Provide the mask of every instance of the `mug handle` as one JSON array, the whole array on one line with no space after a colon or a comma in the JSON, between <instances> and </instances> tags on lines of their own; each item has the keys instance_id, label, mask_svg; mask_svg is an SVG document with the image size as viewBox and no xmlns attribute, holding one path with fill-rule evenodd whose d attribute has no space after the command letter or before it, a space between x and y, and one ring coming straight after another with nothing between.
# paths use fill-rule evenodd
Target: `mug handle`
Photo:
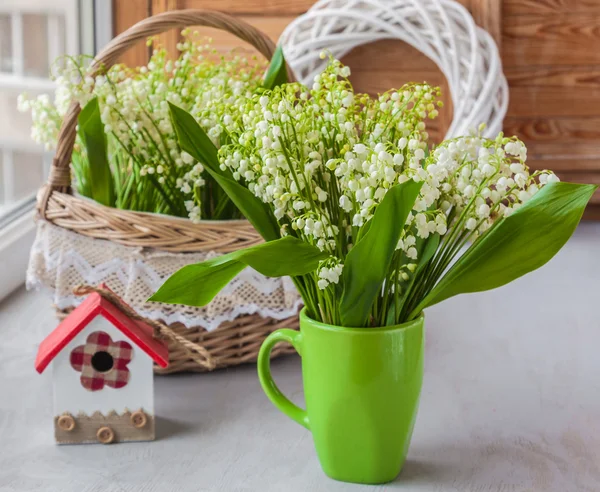
<instances>
[{"instance_id":1,"label":"mug handle","mask_svg":"<svg viewBox=\"0 0 600 492\"><path fill-rule=\"evenodd\" d=\"M280 329L271 333L264 341L260 349L257 361L258 376L262 387L267 396L275 406L283 413L304 427L310 430L309 423L308 413L293 403L279 390L272 377L270 366L270 354L275 344L279 342L286 342L293 346L300 355L302 355L302 335L299 331L288 329Z\"/></svg>"}]
</instances>

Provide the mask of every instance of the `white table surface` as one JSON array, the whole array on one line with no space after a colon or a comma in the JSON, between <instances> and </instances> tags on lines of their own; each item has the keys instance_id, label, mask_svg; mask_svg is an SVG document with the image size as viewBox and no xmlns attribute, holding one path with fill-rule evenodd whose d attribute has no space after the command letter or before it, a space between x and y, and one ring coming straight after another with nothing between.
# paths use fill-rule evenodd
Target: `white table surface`
<instances>
[{"instance_id":1,"label":"white table surface","mask_svg":"<svg viewBox=\"0 0 600 492\"><path fill-rule=\"evenodd\" d=\"M496 291L454 298L427 311L426 369L419 415L405 469L394 483L375 488L334 482L323 475L315 454L310 433L278 412L262 394L253 365L208 374L155 377L159 440L151 443L57 446L53 443L50 371L40 376L32 368L37 345L56 324L46 295L18 291L0 305L0 491L89 492L254 491L346 491L373 490L489 492L538 491L551 492L600 491L600 224L583 224L564 250L542 269ZM297 402L303 401L299 357L292 356L273 362L273 371L282 389Z\"/></svg>"}]
</instances>

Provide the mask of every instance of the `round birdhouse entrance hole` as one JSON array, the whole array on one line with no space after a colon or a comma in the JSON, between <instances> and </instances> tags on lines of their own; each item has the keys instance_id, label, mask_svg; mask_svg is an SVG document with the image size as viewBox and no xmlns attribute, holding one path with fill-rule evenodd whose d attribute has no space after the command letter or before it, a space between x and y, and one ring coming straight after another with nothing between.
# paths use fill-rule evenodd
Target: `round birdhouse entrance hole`
<instances>
[{"instance_id":1,"label":"round birdhouse entrance hole","mask_svg":"<svg viewBox=\"0 0 600 492\"><path fill-rule=\"evenodd\" d=\"M107 372L113 368L114 362L112 355L105 351L99 351L92 356L91 363L94 369L99 372Z\"/></svg>"}]
</instances>

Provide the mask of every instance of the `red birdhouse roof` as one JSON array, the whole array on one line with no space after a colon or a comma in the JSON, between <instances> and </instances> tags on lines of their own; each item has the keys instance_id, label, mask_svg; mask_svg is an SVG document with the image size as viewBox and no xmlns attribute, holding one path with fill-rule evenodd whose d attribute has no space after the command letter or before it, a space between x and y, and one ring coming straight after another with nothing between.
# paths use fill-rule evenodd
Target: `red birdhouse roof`
<instances>
[{"instance_id":1,"label":"red birdhouse roof","mask_svg":"<svg viewBox=\"0 0 600 492\"><path fill-rule=\"evenodd\" d=\"M40 345L35 362L35 368L41 374L47 366L75 336L83 330L96 316L101 315L122 332L126 337L137 345L146 353L160 366L164 368L168 365L168 349L166 343L153 337L153 328L145 323L131 319L112 303L95 292L89 295L71 314L60 323Z\"/></svg>"}]
</instances>

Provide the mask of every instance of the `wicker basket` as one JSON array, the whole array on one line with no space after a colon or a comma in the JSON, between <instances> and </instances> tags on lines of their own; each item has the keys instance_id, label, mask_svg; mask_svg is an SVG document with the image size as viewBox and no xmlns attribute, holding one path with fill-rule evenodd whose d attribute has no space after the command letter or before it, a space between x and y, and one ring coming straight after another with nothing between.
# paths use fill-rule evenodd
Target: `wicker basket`
<instances>
[{"instance_id":1,"label":"wicker basket","mask_svg":"<svg viewBox=\"0 0 600 492\"><path fill-rule=\"evenodd\" d=\"M212 252L225 253L259 243L263 240L247 221L208 221L197 224L179 218L115 209L73 195L71 187L70 160L76 134L77 117L81 107L74 102L67 112L60 131L56 153L47 183L38 193L38 210L41 218L58 227L99 240L108 240L122 245L159 251L182 253ZM206 10L182 10L168 12L141 21L112 40L98 55L93 64L97 70L111 66L120 55L135 43L172 28L183 28L187 26L207 26L227 31L253 46L269 60L276 46L266 35L245 22L222 13ZM255 361L262 341L271 332L281 327L298 328L297 316L281 320L265 318L257 314L240 315L235 320L221 324L216 330L209 332L202 327L187 328L180 323L171 324L170 328L207 349L219 368ZM177 345L170 344L170 366L157 372L164 373L206 370L191 359L188 353ZM277 355L291 351L290 347L280 346L272 354ZM57 309L60 318L68 314L68 309Z\"/></svg>"}]
</instances>

